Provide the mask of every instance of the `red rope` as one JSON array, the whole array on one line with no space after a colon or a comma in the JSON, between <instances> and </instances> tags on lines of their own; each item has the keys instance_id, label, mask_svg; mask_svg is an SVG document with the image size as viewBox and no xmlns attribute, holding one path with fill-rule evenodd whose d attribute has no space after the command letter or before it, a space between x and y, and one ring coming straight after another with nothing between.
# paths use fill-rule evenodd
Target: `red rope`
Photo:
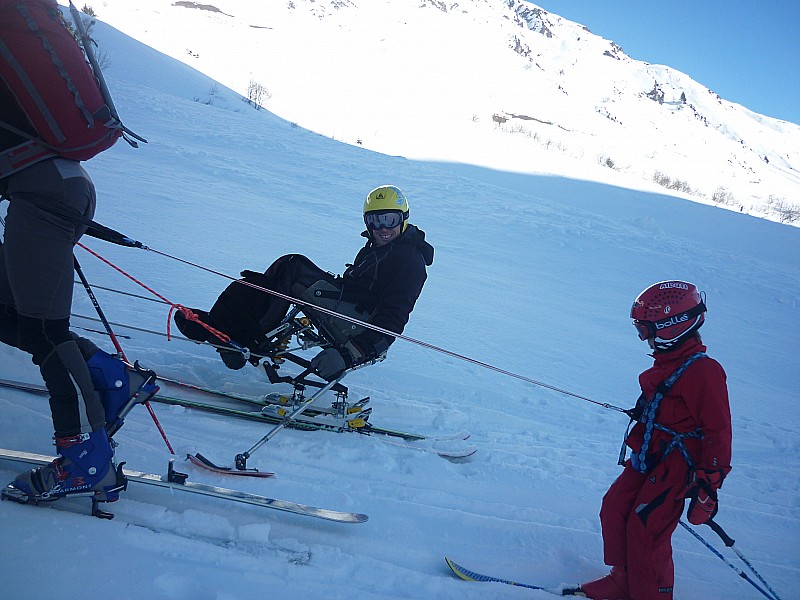
<instances>
[{"instance_id":1,"label":"red rope","mask_svg":"<svg viewBox=\"0 0 800 600\"><path fill-rule=\"evenodd\" d=\"M151 293L159 299L171 307L168 313L166 330L167 334L167 339L170 341L172 316L175 310L179 311L187 320L199 324L215 336L224 342L232 341L228 335L216 329L200 320L199 316L190 309L180 304L174 303L102 256L79 242L76 244L109 266L135 283Z\"/></svg>"},{"instance_id":2,"label":"red rope","mask_svg":"<svg viewBox=\"0 0 800 600\"><path fill-rule=\"evenodd\" d=\"M169 451L174 456L175 452L149 401L145 401L144 404L157 428ZM125 363L128 363L124 353L116 337L108 324L105 320L102 313L96 304L97 309L107 328L110 336L115 347ZM78 245L116 269L116 267L108 261L82 244L78 242ZM88 284L81 273L81 278L87 286L88 290ZM90 289L89 291L93 301L96 303Z\"/></svg>"}]
</instances>

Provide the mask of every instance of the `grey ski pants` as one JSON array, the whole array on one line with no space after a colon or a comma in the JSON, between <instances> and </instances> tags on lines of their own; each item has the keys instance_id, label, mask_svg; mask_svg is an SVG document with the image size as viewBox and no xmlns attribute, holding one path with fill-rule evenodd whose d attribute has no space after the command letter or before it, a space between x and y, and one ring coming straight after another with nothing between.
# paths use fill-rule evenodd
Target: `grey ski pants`
<instances>
[{"instance_id":1,"label":"grey ski pants","mask_svg":"<svg viewBox=\"0 0 800 600\"><path fill-rule=\"evenodd\" d=\"M84 358L69 327L74 275L73 246L85 231L85 226L47 210L71 210L90 219L94 215L95 191L92 181L78 162L57 158L41 162L9 177L6 195L10 198L3 241L0 251L0 341L29 353L40 371L51 396L50 402L55 434L59 437L91 432L104 426L104 412L98 396L94 389Z\"/></svg>"}]
</instances>

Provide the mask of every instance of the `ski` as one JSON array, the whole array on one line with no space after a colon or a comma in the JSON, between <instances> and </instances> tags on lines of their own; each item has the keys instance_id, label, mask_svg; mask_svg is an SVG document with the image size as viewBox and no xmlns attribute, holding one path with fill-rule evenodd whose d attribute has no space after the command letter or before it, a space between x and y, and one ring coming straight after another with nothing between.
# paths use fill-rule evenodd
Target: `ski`
<instances>
[{"instance_id":1,"label":"ski","mask_svg":"<svg viewBox=\"0 0 800 600\"><path fill-rule=\"evenodd\" d=\"M173 471L171 462L168 475L160 475L123 468L123 473L128 483L160 487L175 491L186 492L270 509L342 523L362 523L368 521L368 515L361 513L343 512L300 504L293 502L205 484L188 481L185 475ZM14 450L0 449L0 459L37 466L49 464L55 459L49 456Z\"/></svg>"},{"instance_id":2,"label":"ski","mask_svg":"<svg viewBox=\"0 0 800 600\"><path fill-rule=\"evenodd\" d=\"M467 458L473 455L477 452L477 447L473 445L465 445L453 444L449 445L445 442L436 441L429 445L420 446L415 444L420 442L409 443L388 438L382 438L380 443L433 454L446 459L455 460Z\"/></svg>"},{"instance_id":3,"label":"ski","mask_svg":"<svg viewBox=\"0 0 800 600\"><path fill-rule=\"evenodd\" d=\"M470 570L456 563L446 556L445 561L455 575L464 581L477 582L500 583L513 586L543 591L558 596L576 596L585 597L578 587L572 588L565 587L553 588L549 588L542 586L517 582L481 574Z\"/></svg>"},{"instance_id":4,"label":"ski","mask_svg":"<svg viewBox=\"0 0 800 600\"><path fill-rule=\"evenodd\" d=\"M363 420L356 428L328 419L320 415L305 416L301 419L289 423L288 427L299 430L316 430L336 432L355 432L367 435L374 434L381 436L380 442L386 444L437 455L446 459L464 459L476 453L478 448L473 445L461 445L456 443L470 438L470 434L466 431L435 437L426 437L374 426ZM260 421L272 424L281 422L285 415L274 410L277 406L266 406L260 411L248 411L210 404L158 395L152 400L214 413ZM220 467L227 472L239 473L224 467ZM402 438L395 441L391 438ZM246 475L248 470L241 473ZM353 423L352 419L346 423Z\"/></svg>"},{"instance_id":5,"label":"ski","mask_svg":"<svg viewBox=\"0 0 800 600\"><path fill-rule=\"evenodd\" d=\"M159 375L159 380L175 386L183 387L214 396L261 407L261 412L266 413L275 411L274 406L287 407L294 406L289 397L279 393L271 393L258 397L253 397L224 391L197 385L165 377ZM298 420L315 421L309 417L316 417L322 415L335 415L351 421L370 410L366 405L369 401L368 396L351 405L347 405L344 411L334 406L327 407L317 406L312 406L305 410ZM404 438L408 440L430 440L434 441L457 440L467 440L470 436L470 432L462 430L451 434L435 435L426 435L394 430L376 426L370 426L368 432L363 432ZM327 421L316 419L319 424L330 425ZM275 413L275 417L282 417L281 413ZM328 425L325 429L332 429Z\"/></svg>"},{"instance_id":6,"label":"ski","mask_svg":"<svg viewBox=\"0 0 800 600\"><path fill-rule=\"evenodd\" d=\"M310 431L352 432L389 438L400 438L402 442L383 438L383 443L426 453L431 453L446 459L455 460L468 458L478 452L475 445L447 444L443 443L467 440L470 436L469 432L463 430L455 433L435 436L424 435L377 426L367 421L370 409L368 408L361 412L339 419L330 414L318 412L302 416L286 424L288 428ZM264 422L270 424L278 424L284 420L286 410L279 404L263 403L254 399L218 392L214 394L261 406L260 411L251 411L233 407L168 396L158 392L150 401L189 408L222 415ZM268 477L273 474L264 474L254 469L237 470L229 467L216 465L200 454L186 457L196 466L221 474L258 477ZM0 379L0 386L45 395L49 392L44 386L3 379ZM426 445L415 445L418 442Z\"/></svg>"},{"instance_id":7,"label":"ski","mask_svg":"<svg viewBox=\"0 0 800 600\"><path fill-rule=\"evenodd\" d=\"M221 398L238 402L262 407L275 405L286 408L296 408L301 403L294 403L290 397L279 393L270 393L258 397L254 397L215 389L161 376L160 381L173 385ZM369 397L366 397L351 405L345 401L337 401L334 405L328 406L311 405L303 411L302 417L307 417L311 415L332 415L342 418L347 417L351 420L353 415L364 411L366 405L369 401Z\"/></svg>"},{"instance_id":8,"label":"ski","mask_svg":"<svg viewBox=\"0 0 800 600\"><path fill-rule=\"evenodd\" d=\"M44 385L35 384L5 379L0 379L0 386L6 388L29 392L41 395L47 395L50 393Z\"/></svg>"},{"instance_id":9,"label":"ski","mask_svg":"<svg viewBox=\"0 0 800 600\"><path fill-rule=\"evenodd\" d=\"M382 437L382 443L434 454L447 459L462 459L471 456L477 452L477 447L473 445L461 445L456 442L470 438L469 433L465 431L439 436L426 436L375 426L362 419L355 423L356 419L351 419L344 422L328 418L323 415L303 415L303 417L289 423L287 427L299 430L316 430L336 432L353 432L368 435L374 434ZM260 411L249 411L213 404L158 395L151 400L214 413L270 423L279 423L284 419L285 415L275 410L277 406L266 406ZM390 438L400 438L397 442Z\"/></svg>"},{"instance_id":10,"label":"ski","mask_svg":"<svg viewBox=\"0 0 800 600\"><path fill-rule=\"evenodd\" d=\"M315 417L315 408L309 408L306 414L288 424L287 427L302 430L321 430L338 432L347 431L401 438L407 441L420 441L425 440L434 441L465 440L470 437L470 433L463 430L449 434L437 435L427 435L378 426L366 422L360 427L346 427L339 423L334 423L320 419L303 421L303 417ZM282 416L268 414L261 411L250 411L233 407L168 396L159 392L149 401L181 406L219 414L238 417L275 424L283 420ZM30 383L4 379L0 379L0 386L38 394L47 395L48 391L44 386ZM192 387L195 389L233 400L265 406L264 402L255 399L210 389ZM159 381L175 382L165 378L159 376Z\"/></svg>"},{"instance_id":11,"label":"ski","mask_svg":"<svg viewBox=\"0 0 800 600\"><path fill-rule=\"evenodd\" d=\"M349 406L343 411L333 406L329 407L310 406L296 421L319 426L324 429L335 431L348 430L403 438L408 441L421 440L437 441L466 440L471 436L468 431L462 430L451 434L435 435L426 435L396 430L360 422L360 420L366 421L369 417L371 409L366 407L369 396ZM279 411L295 407L287 396L275 393L256 398L188 384L166 378L159 378L163 381L219 397L260 407L260 411L244 412L253 415L260 415L259 420L267 418L283 419L285 412ZM226 408L234 408L213 404L208 406ZM328 417L338 417L339 422ZM343 426L342 422L347 422L349 426Z\"/></svg>"}]
</instances>

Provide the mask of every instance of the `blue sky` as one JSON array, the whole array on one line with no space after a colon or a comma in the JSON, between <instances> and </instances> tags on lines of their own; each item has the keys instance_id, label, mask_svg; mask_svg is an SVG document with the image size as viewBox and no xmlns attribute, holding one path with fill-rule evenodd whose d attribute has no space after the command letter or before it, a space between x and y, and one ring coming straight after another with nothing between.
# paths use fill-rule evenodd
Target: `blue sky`
<instances>
[{"instance_id":1,"label":"blue sky","mask_svg":"<svg viewBox=\"0 0 800 600\"><path fill-rule=\"evenodd\" d=\"M683 72L729 101L739 103L756 112L800 124L800 0L672 0L668 2L656 0L536 0L535 4L548 11L585 25L594 33L619 44L628 55L637 60L667 65Z\"/></svg>"}]
</instances>

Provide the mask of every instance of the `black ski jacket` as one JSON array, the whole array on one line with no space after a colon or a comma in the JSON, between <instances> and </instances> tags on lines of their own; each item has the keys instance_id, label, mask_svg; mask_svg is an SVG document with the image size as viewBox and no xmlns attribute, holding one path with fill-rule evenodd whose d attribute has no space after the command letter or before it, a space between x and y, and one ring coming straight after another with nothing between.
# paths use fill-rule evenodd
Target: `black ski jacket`
<instances>
[{"instance_id":1,"label":"black ski jacket","mask_svg":"<svg viewBox=\"0 0 800 600\"><path fill-rule=\"evenodd\" d=\"M424 232L410 223L404 232L393 241L383 246L376 246L367 231L361 233L368 241L342 275L343 296L360 301L364 308L373 313L369 323L401 335L427 278L426 267L432 265L435 249L426 241ZM373 357L386 350L395 338L368 329L351 340L368 356Z\"/></svg>"}]
</instances>

